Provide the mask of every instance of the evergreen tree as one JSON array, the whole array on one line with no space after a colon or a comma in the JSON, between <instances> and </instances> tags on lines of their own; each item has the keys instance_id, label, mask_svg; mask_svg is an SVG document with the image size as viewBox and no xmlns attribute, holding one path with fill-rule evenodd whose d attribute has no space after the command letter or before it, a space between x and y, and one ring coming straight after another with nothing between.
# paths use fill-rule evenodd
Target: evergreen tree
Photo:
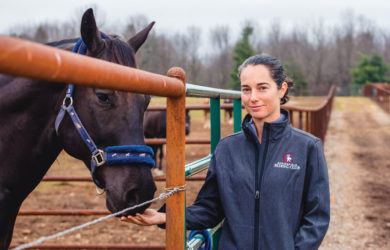
<instances>
[{"instance_id":1,"label":"evergreen tree","mask_svg":"<svg viewBox=\"0 0 390 250\"><path fill-rule=\"evenodd\" d=\"M365 84L368 84L374 82L385 82L389 80L389 79L385 77L386 73L389 69L389 65L385 62L381 56L376 53L374 53L369 57L359 52L360 61L356 65L356 67L352 70L353 82L356 85L360 87Z\"/></svg>"},{"instance_id":2,"label":"evergreen tree","mask_svg":"<svg viewBox=\"0 0 390 250\"><path fill-rule=\"evenodd\" d=\"M302 95L308 95L309 93L308 89L307 88L308 83L303 74L301 68L298 64L293 57L289 57L285 63L284 62L284 66L286 73L286 75L294 81L293 91L292 93L297 96Z\"/></svg>"},{"instance_id":3,"label":"evergreen tree","mask_svg":"<svg viewBox=\"0 0 390 250\"><path fill-rule=\"evenodd\" d=\"M244 27L243 31L242 32L242 39L238 40L234 47L233 52L233 57L234 63L235 65L231 74L230 75L231 81L230 79L229 87L233 89L239 90L240 88L240 81L237 76L238 72L238 68L247 58L256 54L256 52L253 48L249 42L249 37L253 32L253 27L249 26Z\"/></svg>"}]
</instances>

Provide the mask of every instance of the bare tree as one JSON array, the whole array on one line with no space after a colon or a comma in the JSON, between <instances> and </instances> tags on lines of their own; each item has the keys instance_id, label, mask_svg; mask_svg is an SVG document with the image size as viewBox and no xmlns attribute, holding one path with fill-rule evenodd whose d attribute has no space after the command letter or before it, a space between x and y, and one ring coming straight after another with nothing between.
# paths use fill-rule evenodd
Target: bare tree
<instances>
[{"instance_id":1,"label":"bare tree","mask_svg":"<svg viewBox=\"0 0 390 250\"><path fill-rule=\"evenodd\" d=\"M249 42L257 53L267 53L279 59L294 72L299 81L308 83L300 86L299 93L314 94L321 95L326 94L331 84L336 84L341 90L340 94L348 95L352 93L352 80L351 71L358 59L358 52L368 55L375 52L382 56L385 61L390 61L390 33L386 30L382 30L369 19L363 16L356 17L352 11L346 11L341 17L341 21L334 26L330 26L325 22L320 20L306 24L295 24L288 33L280 20L276 20L263 32L259 25L253 20L245 20L243 24L249 24L255 28ZM201 38L202 32L198 27L194 26L188 28L186 32L168 34L158 31L158 21L144 45L137 53L137 60L140 68L165 75L168 69L173 66L179 66L184 68L189 82L223 88L227 88L230 76L234 66L233 59L233 45L236 41L232 39L232 33L229 27L225 25L216 26L210 29L208 40L203 44ZM69 38L79 37L80 17L85 8L75 9L75 15L66 22L58 23L47 23L20 25L11 28L9 34L13 36L44 43ZM105 13L95 6L94 9L103 31L109 34L116 33L122 34L125 39L132 36L150 23L149 19L142 15L129 16L125 24L112 26L105 18ZM207 46L207 55L200 56L201 46Z\"/></svg>"},{"instance_id":2,"label":"bare tree","mask_svg":"<svg viewBox=\"0 0 390 250\"><path fill-rule=\"evenodd\" d=\"M210 86L222 88L226 88L228 84L230 77L230 72L232 71L234 64L232 58L232 46L230 40L230 30L228 26L216 26L210 30L210 42L213 49L212 53L208 57L206 61L207 73L207 82L210 83Z\"/></svg>"}]
</instances>

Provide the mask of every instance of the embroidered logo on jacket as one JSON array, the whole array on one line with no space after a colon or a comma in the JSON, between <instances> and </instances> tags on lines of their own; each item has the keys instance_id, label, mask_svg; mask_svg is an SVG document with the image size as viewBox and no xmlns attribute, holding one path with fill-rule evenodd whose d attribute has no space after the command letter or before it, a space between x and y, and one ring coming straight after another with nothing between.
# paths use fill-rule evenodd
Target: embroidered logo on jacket
<instances>
[{"instance_id":1,"label":"embroidered logo on jacket","mask_svg":"<svg viewBox=\"0 0 390 250\"><path fill-rule=\"evenodd\" d=\"M278 162L274 164L274 167L279 168L283 168L299 170L300 168L301 167L297 164L293 163L293 159L294 155L290 153L286 153L283 157L283 162Z\"/></svg>"},{"instance_id":2,"label":"embroidered logo on jacket","mask_svg":"<svg viewBox=\"0 0 390 250\"><path fill-rule=\"evenodd\" d=\"M295 155L288 153L283 156L283 161L286 163L292 163L292 157Z\"/></svg>"}]
</instances>

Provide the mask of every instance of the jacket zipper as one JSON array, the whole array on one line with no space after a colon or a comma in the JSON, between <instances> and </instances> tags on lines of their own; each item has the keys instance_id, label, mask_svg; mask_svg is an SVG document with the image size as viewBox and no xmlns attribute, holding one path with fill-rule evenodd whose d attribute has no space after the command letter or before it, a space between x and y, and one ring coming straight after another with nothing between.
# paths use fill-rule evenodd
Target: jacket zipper
<instances>
[{"instance_id":1,"label":"jacket zipper","mask_svg":"<svg viewBox=\"0 0 390 250\"><path fill-rule=\"evenodd\" d=\"M266 136L265 145L263 151L263 156L260 168L260 175L259 177L258 171L258 167L256 167L255 176L255 217L254 236L254 249L257 250L259 249L259 229L260 197L260 192L262 179L265 166L265 162L268 149L269 135L269 127L266 127ZM258 154L255 155L257 155L256 163L258 166Z\"/></svg>"}]
</instances>

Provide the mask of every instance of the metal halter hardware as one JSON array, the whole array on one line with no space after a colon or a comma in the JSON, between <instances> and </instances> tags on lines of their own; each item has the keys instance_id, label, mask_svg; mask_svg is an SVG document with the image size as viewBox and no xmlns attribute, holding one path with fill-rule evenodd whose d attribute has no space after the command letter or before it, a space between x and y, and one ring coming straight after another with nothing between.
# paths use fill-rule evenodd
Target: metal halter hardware
<instances>
[{"instance_id":1,"label":"metal halter hardware","mask_svg":"<svg viewBox=\"0 0 390 250\"><path fill-rule=\"evenodd\" d=\"M103 151L99 149L98 150L95 154L92 154L92 159L96 162L96 166L98 167L105 164L104 154L103 156L104 151Z\"/></svg>"},{"instance_id":2,"label":"metal halter hardware","mask_svg":"<svg viewBox=\"0 0 390 250\"><path fill-rule=\"evenodd\" d=\"M95 177L95 172L97 168L103 165L109 165L140 164L148 165L153 168L155 165L153 158L154 153L151 147L143 145L126 145L106 147L105 150L99 149L89 135L78 116L74 108L72 95L74 88L74 84L69 84L60 110L56 118L55 125L57 136L59 127L66 113L68 113L79 134L91 152L91 164L90 169L92 178L94 182L99 188L104 189L104 187ZM86 54L87 47L80 38L73 49L73 53ZM101 33L102 38L107 38L107 36Z\"/></svg>"}]
</instances>

